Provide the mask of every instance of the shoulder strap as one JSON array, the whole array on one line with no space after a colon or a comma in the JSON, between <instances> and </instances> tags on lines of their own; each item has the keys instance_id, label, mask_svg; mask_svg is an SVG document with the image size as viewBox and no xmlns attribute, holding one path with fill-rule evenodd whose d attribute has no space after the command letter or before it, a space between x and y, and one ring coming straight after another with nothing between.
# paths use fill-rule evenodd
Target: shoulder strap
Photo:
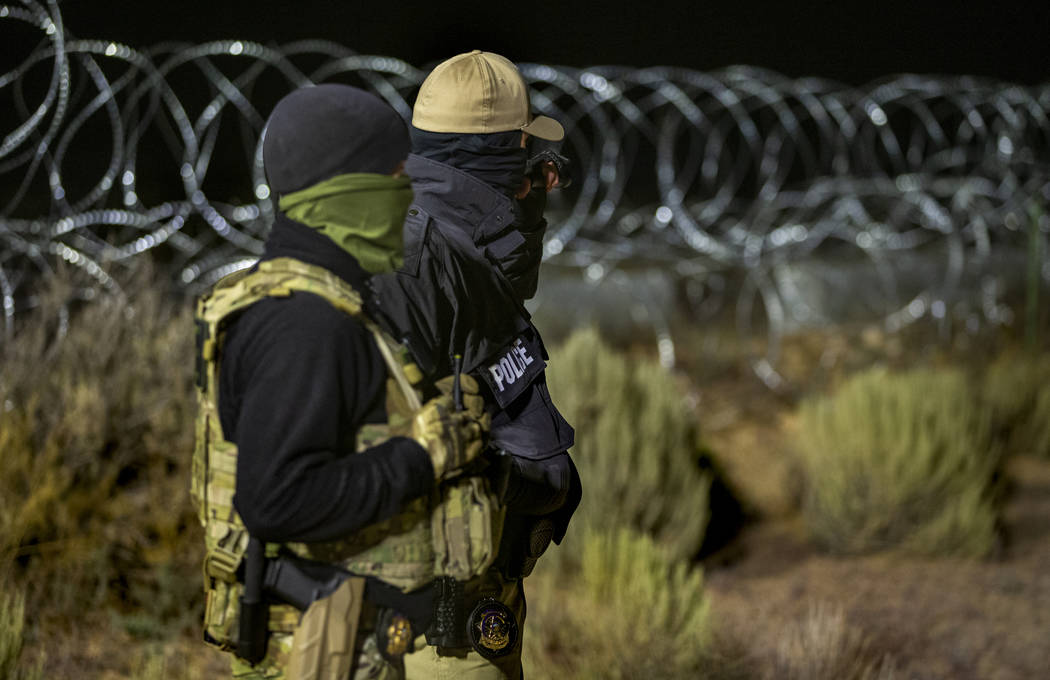
<instances>
[{"instance_id":1,"label":"shoulder strap","mask_svg":"<svg viewBox=\"0 0 1050 680\"><path fill-rule=\"evenodd\" d=\"M208 325L218 324L225 318L264 298L271 297L287 297L293 292L308 292L319 296L340 310L358 319L372 334L389 372L403 393L409 406L414 409L420 408L420 399L406 375L403 363L398 360L399 346L364 313L360 293L345 281L326 269L291 258L277 258L260 262L254 271L236 273L220 281L209 295L202 299L198 312L199 319ZM205 347L205 359L209 353ZM211 338L217 337L213 331Z\"/></svg>"}]
</instances>

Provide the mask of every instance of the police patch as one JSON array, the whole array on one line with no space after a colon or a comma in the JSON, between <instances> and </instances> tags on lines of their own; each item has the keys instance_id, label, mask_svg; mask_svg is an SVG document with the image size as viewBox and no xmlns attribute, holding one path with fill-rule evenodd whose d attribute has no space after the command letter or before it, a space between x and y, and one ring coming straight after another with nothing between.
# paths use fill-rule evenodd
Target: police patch
<instances>
[{"instance_id":1,"label":"police patch","mask_svg":"<svg viewBox=\"0 0 1050 680\"><path fill-rule=\"evenodd\" d=\"M545 368L545 362L542 344L534 333L526 333L517 337L507 346L502 349L478 370L483 380L488 384L500 407L504 408L520 395Z\"/></svg>"}]
</instances>

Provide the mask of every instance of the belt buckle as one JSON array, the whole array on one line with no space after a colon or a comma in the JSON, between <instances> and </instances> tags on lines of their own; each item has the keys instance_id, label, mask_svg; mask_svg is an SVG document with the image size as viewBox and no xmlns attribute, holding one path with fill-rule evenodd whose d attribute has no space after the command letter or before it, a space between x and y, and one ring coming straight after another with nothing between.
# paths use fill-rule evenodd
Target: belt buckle
<instances>
[{"instance_id":1,"label":"belt buckle","mask_svg":"<svg viewBox=\"0 0 1050 680\"><path fill-rule=\"evenodd\" d=\"M205 573L210 577L228 583L233 583L237 581L237 573L243 556L218 546L216 546L206 552L204 563Z\"/></svg>"},{"instance_id":2,"label":"belt buckle","mask_svg":"<svg viewBox=\"0 0 1050 680\"><path fill-rule=\"evenodd\" d=\"M489 597L480 600L473 610L469 618L468 630L472 648L485 658L494 659L508 654L515 648L519 635L518 625L512 611L503 603L493 598Z\"/></svg>"}]
</instances>

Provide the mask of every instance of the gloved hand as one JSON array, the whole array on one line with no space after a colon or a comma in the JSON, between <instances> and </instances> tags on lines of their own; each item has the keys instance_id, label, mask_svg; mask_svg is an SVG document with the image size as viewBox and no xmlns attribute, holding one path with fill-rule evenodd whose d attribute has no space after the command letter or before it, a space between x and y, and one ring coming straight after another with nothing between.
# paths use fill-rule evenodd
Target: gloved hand
<instances>
[{"instance_id":1,"label":"gloved hand","mask_svg":"<svg viewBox=\"0 0 1050 680\"><path fill-rule=\"evenodd\" d=\"M443 394L427 402L415 415L412 422L412 437L424 447L430 457L436 480L442 481L452 476L466 465L476 459L483 450L491 419L484 411L484 402L478 391L478 384L471 378L465 375L460 377L464 410L456 412L451 393L453 381L449 377L436 384Z\"/></svg>"},{"instance_id":2,"label":"gloved hand","mask_svg":"<svg viewBox=\"0 0 1050 680\"><path fill-rule=\"evenodd\" d=\"M570 186L573 178L571 161L566 157L550 149L546 149L527 160L525 174L532 179L534 185L539 185L549 192L555 187L566 188Z\"/></svg>"},{"instance_id":3,"label":"gloved hand","mask_svg":"<svg viewBox=\"0 0 1050 680\"><path fill-rule=\"evenodd\" d=\"M475 419L481 419L484 414L484 399L480 393L479 386L475 378L463 372L460 376L460 389L464 412L469 412ZM443 396L453 397L454 387L454 376L449 375L437 381L435 386Z\"/></svg>"},{"instance_id":4,"label":"gloved hand","mask_svg":"<svg viewBox=\"0 0 1050 680\"><path fill-rule=\"evenodd\" d=\"M523 182L515 197L520 200L526 198L532 190L537 190L545 195L555 188L567 188L572 182L571 163L569 159L550 149L546 149L527 160Z\"/></svg>"}]
</instances>

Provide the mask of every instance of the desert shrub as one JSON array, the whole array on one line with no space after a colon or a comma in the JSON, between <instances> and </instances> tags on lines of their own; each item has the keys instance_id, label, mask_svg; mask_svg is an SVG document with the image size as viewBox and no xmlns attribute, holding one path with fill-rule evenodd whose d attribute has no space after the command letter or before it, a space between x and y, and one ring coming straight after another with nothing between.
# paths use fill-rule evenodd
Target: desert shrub
<instances>
[{"instance_id":1,"label":"desert shrub","mask_svg":"<svg viewBox=\"0 0 1050 680\"><path fill-rule=\"evenodd\" d=\"M1026 454L1050 458L1050 357L1043 355L1019 354L1005 354L996 360L986 371L981 398L991 413L995 432L1002 442L1007 454Z\"/></svg>"},{"instance_id":2,"label":"desert shrub","mask_svg":"<svg viewBox=\"0 0 1050 680\"><path fill-rule=\"evenodd\" d=\"M895 674L894 666L889 657L874 652L868 639L857 629L849 625L841 608L818 604L811 607L804 619L785 628L778 639L771 677L776 680L892 680Z\"/></svg>"},{"instance_id":3,"label":"desert shrub","mask_svg":"<svg viewBox=\"0 0 1050 680\"><path fill-rule=\"evenodd\" d=\"M807 488L803 511L815 539L833 551L849 553L895 548L914 553L978 556L986 554L995 544L996 512L993 483L1000 458L991 436L990 418L980 407L969 382L961 372L919 370L897 376L875 368L850 378L833 397L808 399L800 407L798 447Z\"/></svg>"},{"instance_id":4,"label":"desert shrub","mask_svg":"<svg viewBox=\"0 0 1050 680\"><path fill-rule=\"evenodd\" d=\"M701 546L708 520L708 494L712 477L700 468L701 452L694 420L670 374L650 359L629 359L606 346L595 329L576 332L553 354L548 378L553 399L576 431L576 442L572 452L584 483L584 497L573 523L611 531L625 526L650 535L670 548L673 558L693 557Z\"/></svg>"},{"instance_id":5,"label":"desert shrub","mask_svg":"<svg viewBox=\"0 0 1050 680\"><path fill-rule=\"evenodd\" d=\"M702 572L670 557L667 550L647 536L630 529L607 531L587 527L578 532L579 561L543 560L527 582L529 601L529 623L524 640L526 674L543 678L642 678L721 677L709 651L709 606L703 590Z\"/></svg>"},{"instance_id":6,"label":"desert shrub","mask_svg":"<svg viewBox=\"0 0 1050 680\"><path fill-rule=\"evenodd\" d=\"M35 623L76 621L84 613L104 604L121 611L157 612L158 603L171 603L172 588L180 601L158 615L169 620L190 621L200 602L198 541L186 541L187 534L198 530L187 492L187 473L193 434L193 327L190 306L167 298L150 272L142 272L128 282L129 297L106 295L61 314L62 303L73 298L71 275L55 276L37 309L23 318L13 339L0 346L0 446L3 453L3 473L0 477L0 559L13 559L13 577L24 584ZM179 586L157 577L178 574Z\"/></svg>"},{"instance_id":7,"label":"desert shrub","mask_svg":"<svg viewBox=\"0 0 1050 680\"><path fill-rule=\"evenodd\" d=\"M229 660L223 655L222 663L217 669L206 663L200 663L201 659L190 656L184 646L153 641L141 645L134 656L130 678L137 680L199 680L229 677ZM196 648L198 652L203 651L201 642L194 640L190 649Z\"/></svg>"},{"instance_id":8,"label":"desert shrub","mask_svg":"<svg viewBox=\"0 0 1050 680\"><path fill-rule=\"evenodd\" d=\"M30 664L25 658L23 653L25 629L25 598L21 592L9 592L4 590L0 592L0 677L12 680L36 680L43 676L40 664Z\"/></svg>"}]
</instances>

